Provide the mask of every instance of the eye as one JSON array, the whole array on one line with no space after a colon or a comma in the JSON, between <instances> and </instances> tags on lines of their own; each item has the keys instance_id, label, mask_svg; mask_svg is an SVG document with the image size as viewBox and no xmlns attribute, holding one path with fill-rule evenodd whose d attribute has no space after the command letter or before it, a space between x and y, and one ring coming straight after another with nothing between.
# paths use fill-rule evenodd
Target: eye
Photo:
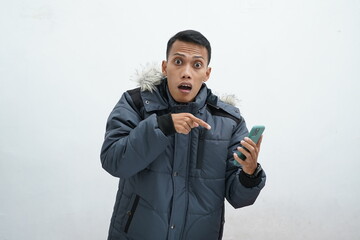
<instances>
[{"instance_id":1,"label":"eye","mask_svg":"<svg viewBox=\"0 0 360 240\"><path fill-rule=\"evenodd\" d=\"M202 63L200 62L196 62L194 65L195 68L201 68L202 67Z\"/></svg>"},{"instance_id":2,"label":"eye","mask_svg":"<svg viewBox=\"0 0 360 240\"><path fill-rule=\"evenodd\" d=\"M174 62L176 65L181 65L182 64L182 60L180 59L175 59Z\"/></svg>"}]
</instances>

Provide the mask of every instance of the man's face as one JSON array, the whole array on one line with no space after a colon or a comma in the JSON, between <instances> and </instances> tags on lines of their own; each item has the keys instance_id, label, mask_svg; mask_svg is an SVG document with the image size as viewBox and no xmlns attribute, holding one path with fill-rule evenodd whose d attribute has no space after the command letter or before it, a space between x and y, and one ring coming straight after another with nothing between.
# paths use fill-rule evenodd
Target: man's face
<instances>
[{"instance_id":1,"label":"man's face","mask_svg":"<svg viewBox=\"0 0 360 240\"><path fill-rule=\"evenodd\" d=\"M208 81L212 69L207 66L208 60L208 56L206 48L197 44L179 41L178 40L173 43L169 53L168 60L162 62L162 71L165 76L167 76L168 82L168 86L171 96L178 102L184 103L193 101L202 86L202 83Z\"/></svg>"}]
</instances>

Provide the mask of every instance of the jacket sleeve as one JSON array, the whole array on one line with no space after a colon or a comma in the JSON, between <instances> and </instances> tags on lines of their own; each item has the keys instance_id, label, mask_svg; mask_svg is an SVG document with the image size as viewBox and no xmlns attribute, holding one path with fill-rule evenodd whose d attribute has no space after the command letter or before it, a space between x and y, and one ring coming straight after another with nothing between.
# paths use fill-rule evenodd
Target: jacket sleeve
<instances>
[{"instance_id":1,"label":"jacket sleeve","mask_svg":"<svg viewBox=\"0 0 360 240\"><path fill-rule=\"evenodd\" d=\"M264 171L261 171L261 179L260 183L256 186L250 188L243 185L239 179L239 175L242 169L236 165L234 163L233 153L240 144L240 141L244 139L244 137L248 136L248 131L244 120L242 119L236 128L232 138L230 144L228 151L227 167L226 178L226 197L228 201L234 208L238 208L248 206L253 204L257 198L262 188L265 186L266 176Z\"/></svg>"},{"instance_id":2,"label":"jacket sleeve","mask_svg":"<svg viewBox=\"0 0 360 240\"><path fill-rule=\"evenodd\" d=\"M133 103L129 93L125 92L111 113L107 121L105 139L102 146L100 158L101 158L102 167L113 176L123 178L128 178L144 169L164 151L169 143L169 140L159 128L156 114L152 114L148 118L144 119L141 118L139 111Z\"/></svg>"}]
</instances>

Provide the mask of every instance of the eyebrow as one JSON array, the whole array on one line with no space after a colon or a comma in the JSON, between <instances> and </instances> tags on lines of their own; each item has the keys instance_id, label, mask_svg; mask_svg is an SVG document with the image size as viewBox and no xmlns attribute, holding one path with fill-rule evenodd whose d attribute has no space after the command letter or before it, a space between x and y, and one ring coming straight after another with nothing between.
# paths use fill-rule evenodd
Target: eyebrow
<instances>
[{"instance_id":1,"label":"eyebrow","mask_svg":"<svg viewBox=\"0 0 360 240\"><path fill-rule=\"evenodd\" d=\"M186 55L179 53L174 53L173 55L177 56L186 57ZM205 60L205 58L201 56L193 56L193 58L197 58Z\"/></svg>"}]
</instances>

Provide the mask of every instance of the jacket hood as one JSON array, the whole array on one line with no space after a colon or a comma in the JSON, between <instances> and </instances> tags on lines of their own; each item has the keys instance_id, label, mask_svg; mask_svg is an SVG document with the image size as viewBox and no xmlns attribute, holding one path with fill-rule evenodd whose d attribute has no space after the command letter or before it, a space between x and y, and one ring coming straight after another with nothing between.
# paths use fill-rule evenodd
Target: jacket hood
<instances>
[{"instance_id":1,"label":"jacket hood","mask_svg":"<svg viewBox=\"0 0 360 240\"><path fill-rule=\"evenodd\" d=\"M151 64L147 64L146 66L142 66L141 69L136 70L135 74L132 79L135 81L142 91L148 91L152 92L156 89L156 85L159 85L164 77L165 77L161 71L160 72L160 67L157 63L153 63Z\"/></svg>"},{"instance_id":2,"label":"jacket hood","mask_svg":"<svg viewBox=\"0 0 360 240\"><path fill-rule=\"evenodd\" d=\"M132 78L133 82L134 80L140 88L142 92L144 91L148 91L153 92L156 88L156 86L160 84L165 77L161 71L161 69L159 65L155 63L151 63L141 67L142 68L137 70ZM237 105L239 101L237 97L233 94L222 94L219 98L221 101L233 106Z\"/></svg>"}]
</instances>

